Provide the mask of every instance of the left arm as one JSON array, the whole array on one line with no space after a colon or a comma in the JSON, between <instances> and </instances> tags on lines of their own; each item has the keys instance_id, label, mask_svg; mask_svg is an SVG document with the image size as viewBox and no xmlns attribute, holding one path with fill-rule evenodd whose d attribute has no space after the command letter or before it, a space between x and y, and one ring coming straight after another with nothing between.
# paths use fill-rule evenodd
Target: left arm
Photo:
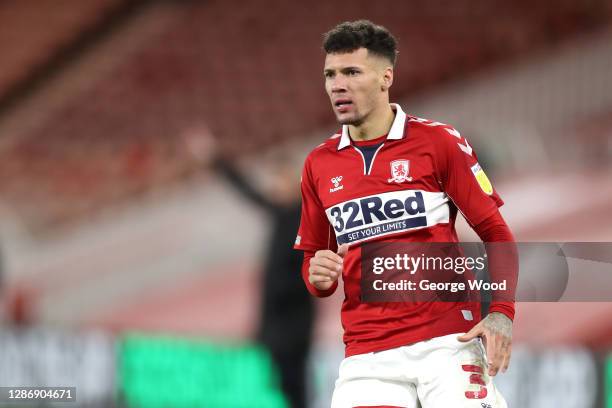
<instances>
[{"instance_id":1,"label":"left arm","mask_svg":"<svg viewBox=\"0 0 612 408\"><path fill-rule=\"evenodd\" d=\"M494 376L500 371L505 372L509 365L512 347L512 327L514 315L514 289L516 285L516 273L518 262L514 237L499 212L497 212L473 228L485 244L492 281L496 282L506 280L508 288L507 293L495 294L487 316L467 333L459 337L460 341L469 341L480 336L484 339L489 365L489 375Z\"/></svg>"},{"instance_id":2,"label":"left arm","mask_svg":"<svg viewBox=\"0 0 612 408\"><path fill-rule=\"evenodd\" d=\"M504 202L499 196L478 162L476 154L466 140L455 129L445 129L434 141L437 156L436 169L438 180L441 186L485 244L488 258L490 275L493 282L507 281L507 290L502 293L494 292L489 314L466 334L459 337L459 341L468 341L479 336L484 338L489 366L489 375L496 375L500 368L505 372L509 363L511 350L512 326L514 315L514 291L517 279L518 264L513 236L498 209Z\"/></svg>"}]
</instances>

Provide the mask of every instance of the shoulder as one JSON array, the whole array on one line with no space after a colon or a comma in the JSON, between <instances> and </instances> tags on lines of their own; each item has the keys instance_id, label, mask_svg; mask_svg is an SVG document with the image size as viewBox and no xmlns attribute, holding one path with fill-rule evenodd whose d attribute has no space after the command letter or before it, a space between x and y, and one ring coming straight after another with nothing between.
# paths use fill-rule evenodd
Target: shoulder
<instances>
[{"instance_id":1,"label":"shoulder","mask_svg":"<svg viewBox=\"0 0 612 408\"><path fill-rule=\"evenodd\" d=\"M337 147L341 136L341 132L337 132L318 145L310 152L306 158L306 165L309 165L313 163L319 162L322 160L328 160L330 156L337 152Z\"/></svg>"},{"instance_id":2,"label":"shoulder","mask_svg":"<svg viewBox=\"0 0 612 408\"><path fill-rule=\"evenodd\" d=\"M443 153L449 149L457 149L465 152L471 155L471 148L463 135L452 125L433 120L421 118L414 116L408 116L407 119L412 134L416 137L422 137L428 139L430 143L434 146L436 150Z\"/></svg>"},{"instance_id":3,"label":"shoulder","mask_svg":"<svg viewBox=\"0 0 612 408\"><path fill-rule=\"evenodd\" d=\"M430 137L438 139L445 139L460 138L462 137L459 131L451 125L437 121L413 116L407 116L407 121L411 130L416 131Z\"/></svg>"}]
</instances>

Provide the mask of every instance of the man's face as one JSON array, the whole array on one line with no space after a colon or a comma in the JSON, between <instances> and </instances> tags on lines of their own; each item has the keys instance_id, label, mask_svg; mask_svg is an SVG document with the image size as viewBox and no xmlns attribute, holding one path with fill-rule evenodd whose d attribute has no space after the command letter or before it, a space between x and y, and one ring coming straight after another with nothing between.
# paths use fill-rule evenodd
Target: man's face
<instances>
[{"instance_id":1,"label":"man's face","mask_svg":"<svg viewBox=\"0 0 612 408\"><path fill-rule=\"evenodd\" d=\"M393 76L393 71L388 61L381 57L369 54L367 49L359 48L353 52L347 53L337 53L327 54L324 67L325 87L338 121L342 124L360 125L373 110L388 103L388 88L391 84Z\"/></svg>"}]
</instances>

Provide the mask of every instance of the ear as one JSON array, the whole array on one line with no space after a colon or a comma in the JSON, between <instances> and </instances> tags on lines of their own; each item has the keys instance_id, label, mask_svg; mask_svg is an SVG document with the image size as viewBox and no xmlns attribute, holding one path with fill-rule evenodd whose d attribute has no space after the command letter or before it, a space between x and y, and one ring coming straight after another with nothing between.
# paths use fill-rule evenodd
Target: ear
<instances>
[{"instance_id":1,"label":"ear","mask_svg":"<svg viewBox=\"0 0 612 408\"><path fill-rule=\"evenodd\" d=\"M383 74L381 80L381 90L384 91L388 91L391 86L393 82L393 68L389 66L386 66L384 70L382 74Z\"/></svg>"}]
</instances>

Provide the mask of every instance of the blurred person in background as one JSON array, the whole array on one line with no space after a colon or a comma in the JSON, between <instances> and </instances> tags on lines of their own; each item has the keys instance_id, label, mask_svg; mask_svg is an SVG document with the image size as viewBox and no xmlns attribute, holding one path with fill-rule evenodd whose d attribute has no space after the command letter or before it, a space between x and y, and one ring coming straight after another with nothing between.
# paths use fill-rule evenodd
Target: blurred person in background
<instances>
[{"instance_id":1,"label":"blurred person in background","mask_svg":"<svg viewBox=\"0 0 612 408\"><path fill-rule=\"evenodd\" d=\"M4 323L5 319L7 304L6 306L6 301L4 293L4 261L3 256L2 249L0 246L0 325Z\"/></svg>"},{"instance_id":2,"label":"blurred person in background","mask_svg":"<svg viewBox=\"0 0 612 408\"><path fill-rule=\"evenodd\" d=\"M203 164L209 166L222 176L251 203L263 211L270 220L271 229L264 260L262 282L262 298L256 338L269 352L279 372L282 390L293 408L306 408L307 359L311 348L314 314L314 305L311 297L305 289L300 273L302 262L301 252L293 249L292 244L299 225L301 207L299 184L299 169L286 151L277 152L269 159L271 192L267 193L259 190L232 164L234 160L227 159L219 150L208 128L202 126L196 127L185 133L185 142L190 154Z\"/></svg>"}]
</instances>

